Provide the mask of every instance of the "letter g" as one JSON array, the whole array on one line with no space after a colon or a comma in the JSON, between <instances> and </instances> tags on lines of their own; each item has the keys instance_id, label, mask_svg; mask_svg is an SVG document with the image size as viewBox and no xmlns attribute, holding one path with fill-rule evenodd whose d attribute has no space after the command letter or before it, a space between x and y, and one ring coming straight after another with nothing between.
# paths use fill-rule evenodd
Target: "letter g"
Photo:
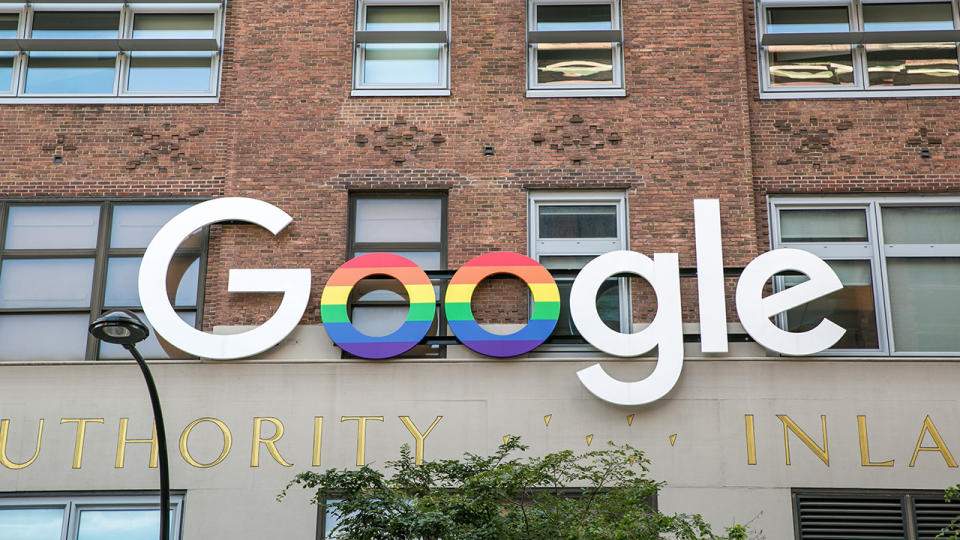
<instances>
[{"instance_id":1,"label":"letter g","mask_svg":"<svg viewBox=\"0 0 960 540\"><path fill-rule=\"evenodd\" d=\"M239 334L225 335L207 334L192 327L177 316L167 295L166 276L172 258L179 245L195 230L213 223L230 220L250 222L261 226L276 235L293 220L289 215L277 207L265 202L248 198L220 198L198 204L180 213L163 226L150 243L143 257L139 274L139 295L144 312L156 332L174 346L190 354L210 359L230 359L248 357L264 351L278 343L296 327L306 308L310 293L311 273L309 269L233 269L229 271L228 292L283 292L283 298L277 311L261 326Z\"/></svg>"}]
</instances>

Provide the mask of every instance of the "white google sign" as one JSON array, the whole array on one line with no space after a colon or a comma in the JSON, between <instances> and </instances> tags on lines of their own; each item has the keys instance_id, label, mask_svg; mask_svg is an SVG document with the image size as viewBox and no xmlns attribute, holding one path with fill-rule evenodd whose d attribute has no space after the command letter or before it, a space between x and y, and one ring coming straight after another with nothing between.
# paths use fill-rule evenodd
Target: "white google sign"
<instances>
[{"instance_id":1,"label":"white google sign","mask_svg":"<svg viewBox=\"0 0 960 540\"><path fill-rule=\"evenodd\" d=\"M674 253L658 253L651 258L633 251L614 251L595 258L578 273L570 292L570 313L583 338L602 352L622 357L636 357L658 347L659 359L653 372L640 382L615 380L598 363L577 372L582 384L600 399L623 406L650 403L666 395L678 381L683 363L683 340L678 256ZM156 331L171 344L190 354L211 359L236 359L258 354L277 344L298 325L310 297L311 271L307 269L230 269L228 284L229 292L281 292L284 297L275 314L261 326L236 335L213 335L193 328L177 316L167 295L166 276L171 259L181 242L199 228L221 221L247 221L277 234L293 220L287 213L269 203L249 198L224 198L197 204L171 219L157 234L145 251L139 277L139 292L144 312ZM357 355L372 358L392 357L414 346L427 332L436 300L428 278L417 266L404 258L389 254L368 254L347 262L331 276L321 296L321 315L329 336L337 345ZM497 253L480 256L464 265L450 281L444 305L453 332L464 345L489 356L517 356L542 344L556 323L560 299L554 282L540 265L520 254ZM755 341L771 350L790 355L808 355L829 348L841 338L845 330L826 319L807 332L787 332L771 322L770 317L843 288L839 278L825 262L811 253L794 249L779 249L764 253L749 263L741 275L736 289L736 308L741 324ZM701 346L704 353L727 353L726 304L724 295L719 203L715 200L694 200ZM346 299L354 282L371 275L395 276L406 288L412 306L406 323L395 333L382 337L365 336L354 329L346 317ZM529 283L535 307L529 325L514 334L505 337L483 331L470 315L469 299L477 282L494 273L511 273ZM626 334L612 330L600 320L595 301L600 285L616 274L633 274L650 282L657 296L658 308L652 323L638 333ZM764 298L763 289L773 276L786 270L804 273L810 280Z\"/></svg>"}]
</instances>

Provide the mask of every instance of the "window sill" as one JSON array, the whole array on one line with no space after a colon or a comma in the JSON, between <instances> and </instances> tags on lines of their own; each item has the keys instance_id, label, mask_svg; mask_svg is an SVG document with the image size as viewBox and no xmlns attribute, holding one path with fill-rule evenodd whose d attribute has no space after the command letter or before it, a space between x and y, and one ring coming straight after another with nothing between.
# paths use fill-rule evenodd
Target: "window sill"
<instances>
[{"instance_id":1,"label":"window sill","mask_svg":"<svg viewBox=\"0 0 960 540\"><path fill-rule=\"evenodd\" d=\"M351 91L351 97L406 97L429 96L451 96L450 89L412 89L355 89Z\"/></svg>"},{"instance_id":2,"label":"window sill","mask_svg":"<svg viewBox=\"0 0 960 540\"><path fill-rule=\"evenodd\" d=\"M70 96L57 97L53 96L35 97L0 97L0 105L7 104L106 104L129 105L152 104L214 104L219 102L219 96L153 96L149 97L143 96L126 96L122 97L112 96L92 97Z\"/></svg>"},{"instance_id":3,"label":"window sill","mask_svg":"<svg viewBox=\"0 0 960 540\"><path fill-rule=\"evenodd\" d=\"M609 88L605 89L599 88L594 89L528 89L525 96L529 98L556 97L562 98L585 97L626 97L626 90L622 88Z\"/></svg>"},{"instance_id":4,"label":"window sill","mask_svg":"<svg viewBox=\"0 0 960 540\"><path fill-rule=\"evenodd\" d=\"M907 89L897 90L893 89L877 90L852 90L830 91L760 91L760 98L765 100L790 99L851 99L874 98L916 98L953 97L960 96L960 88L940 88L938 89L921 89L911 90Z\"/></svg>"}]
</instances>

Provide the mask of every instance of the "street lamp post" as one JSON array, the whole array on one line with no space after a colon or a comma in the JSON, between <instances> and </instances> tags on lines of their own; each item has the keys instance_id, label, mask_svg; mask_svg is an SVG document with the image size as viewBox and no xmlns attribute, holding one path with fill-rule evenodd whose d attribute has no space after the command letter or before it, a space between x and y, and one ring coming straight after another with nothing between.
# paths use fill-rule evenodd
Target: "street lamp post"
<instances>
[{"instance_id":1,"label":"street lamp post","mask_svg":"<svg viewBox=\"0 0 960 540\"><path fill-rule=\"evenodd\" d=\"M145 379L153 410L157 436L160 483L160 540L169 540L170 512L169 466L165 431L160 401L151 372L135 345L149 336L149 328L133 313L126 310L112 310L94 321L89 327L89 332L96 338L109 343L119 344L129 351L136 361Z\"/></svg>"}]
</instances>

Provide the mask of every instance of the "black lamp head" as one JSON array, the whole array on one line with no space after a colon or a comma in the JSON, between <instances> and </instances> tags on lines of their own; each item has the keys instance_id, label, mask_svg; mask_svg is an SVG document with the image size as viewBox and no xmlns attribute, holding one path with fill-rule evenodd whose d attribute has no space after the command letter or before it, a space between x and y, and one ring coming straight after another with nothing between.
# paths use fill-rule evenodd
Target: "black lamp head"
<instances>
[{"instance_id":1,"label":"black lamp head","mask_svg":"<svg viewBox=\"0 0 960 540\"><path fill-rule=\"evenodd\" d=\"M109 311L89 325L89 331L94 337L105 342L123 345L131 345L141 342L149 336L149 329L135 314L127 310L118 309Z\"/></svg>"}]
</instances>

